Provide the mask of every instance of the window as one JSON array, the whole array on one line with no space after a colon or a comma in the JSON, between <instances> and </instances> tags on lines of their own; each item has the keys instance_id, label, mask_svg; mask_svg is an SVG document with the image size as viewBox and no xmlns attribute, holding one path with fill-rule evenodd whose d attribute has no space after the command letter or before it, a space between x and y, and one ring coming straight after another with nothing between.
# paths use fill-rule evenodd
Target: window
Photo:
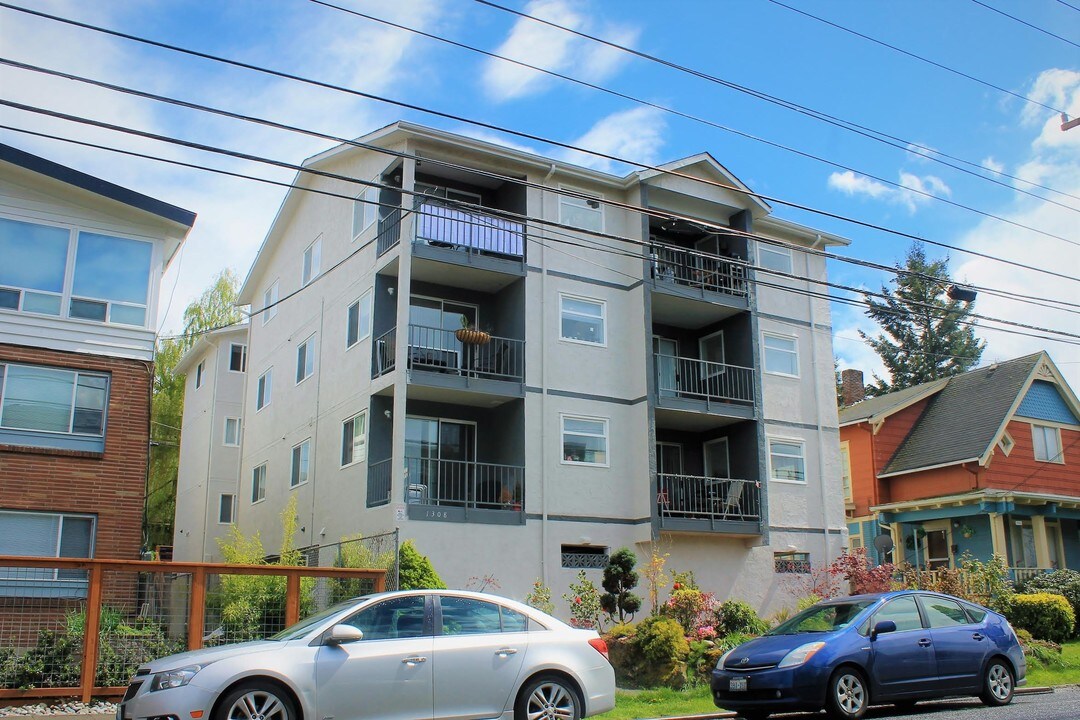
<instances>
[{"instance_id":1,"label":"window","mask_svg":"<svg viewBox=\"0 0 1080 720\"><path fill-rule=\"evenodd\" d=\"M841 455L841 475L844 498L846 503L853 503L853 498L852 479L850 457L850 446L849 441L844 441L840 443Z\"/></svg>"},{"instance_id":2,"label":"window","mask_svg":"<svg viewBox=\"0 0 1080 720\"><path fill-rule=\"evenodd\" d=\"M769 443L770 479L785 482L806 483L806 476L804 451L805 447L803 442L798 440L781 440L771 439Z\"/></svg>"},{"instance_id":3,"label":"window","mask_svg":"<svg viewBox=\"0 0 1080 720\"><path fill-rule=\"evenodd\" d=\"M341 461L341 467L366 460L366 411L363 411L343 422Z\"/></svg>"},{"instance_id":4,"label":"window","mask_svg":"<svg viewBox=\"0 0 1080 720\"><path fill-rule=\"evenodd\" d=\"M312 375L314 371L314 334L297 347L296 383L298 384Z\"/></svg>"},{"instance_id":5,"label":"window","mask_svg":"<svg viewBox=\"0 0 1080 720\"><path fill-rule=\"evenodd\" d=\"M807 574L811 572L811 562L809 553L803 552L779 552L774 554L774 570L776 573L791 574Z\"/></svg>"},{"instance_id":6,"label":"window","mask_svg":"<svg viewBox=\"0 0 1080 720\"><path fill-rule=\"evenodd\" d=\"M247 350L246 345L234 343L230 345L230 362L229 369L233 372L246 372L247 356Z\"/></svg>"},{"instance_id":7,"label":"window","mask_svg":"<svg viewBox=\"0 0 1080 720\"><path fill-rule=\"evenodd\" d=\"M1061 443L1060 430L1056 427L1031 424L1035 460L1043 462L1064 463Z\"/></svg>"},{"instance_id":8,"label":"window","mask_svg":"<svg viewBox=\"0 0 1080 720\"><path fill-rule=\"evenodd\" d=\"M241 418L227 418L225 420L223 444L227 446L239 446L240 444L242 422Z\"/></svg>"},{"instance_id":9,"label":"window","mask_svg":"<svg viewBox=\"0 0 1080 720\"><path fill-rule=\"evenodd\" d=\"M603 231L603 211L600 196L592 195L585 197L578 197L563 194L559 195L559 218L561 223L586 230ZM576 193L582 192L566 187L560 189Z\"/></svg>"},{"instance_id":10,"label":"window","mask_svg":"<svg viewBox=\"0 0 1080 720\"><path fill-rule=\"evenodd\" d=\"M309 478L310 440L306 440L293 448L292 451L290 481L290 487L294 487L306 483Z\"/></svg>"},{"instance_id":11,"label":"window","mask_svg":"<svg viewBox=\"0 0 1080 720\"><path fill-rule=\"evenodd\" d=\"M961 602L962 605L973 623L980 623L986 618L987 611L979 606L965 602Z\"/></svg>"},{"instance_id":12,"label":"window","mask_svg":"<svg viewBox=\"0 0 1080 720\"><path fill-rule=\"evenodd\" d=\"M759 266L763 268L774 270L785 273L792 274L793 270L792 252L790 248L766 245L759 242L758 246Z\"/></svg>"},{"instance_id":13,"label":"window","mask_svg":"<svg viewBox=\"0 0 1080 720\"><path fill-rule=\"evenodd\" d=\"M562 443L563 463L607 466L608 423L607 419L562 415L561 419L562 427Z\"/></svg>"},{"instance_id":14,"label":"window","mask_svg":"<svg viewBox=\"0 0 1080 720\"><path fill-rule=\"evenodd\" d=\"M873 617L871 628L881 621L891 621L895 623L897 632L920 629L922 628L922 623L914 597L909 596L901 596L888 601Z\"/></svg>"},{"instance_id":15,"label":"window","mask_svg":"<svg viewBox=\"0 0 1080 720\"><path fill-rule=\"evenodd\" d=\"M605 326L606 302L565 295L560 295L561 319L561 338L584 343L606 345Z\"/></svg>"},{"instance_id":16,"label":"window","mask_svg":"<svg viewBox=\"0 0 1080 720\"><path fill-rule=\"evenodd\" d=\"M33 224L0 218L0 256L6 259L0 268L0 308L60 316L71 235L70 229Z\"/></svg>"},{"instance_id":17,"label":"window","mask_svg":"<svg viewBox=\"0 0 1080 720\"><path fill-rule=\"evenodd\" d=\"M234 522L235 516L235 496L231 494L221 494L219 497L219 524L230 524Z\"/></svg>"},{"instance_id":18,"label":"window","mask_svg":"<svg viewBox=\"0 0 1080 720\"><path fill-rule=\"evenodd\" d=\"M263 463L253 469L252 474L251 502L254 504L265 499L266 489L267 464Z\"/></svg>"},{"instance_id":19,"label":"window","mask_svg":"<svg viewBox=\"0 0 1080 720\"><path fill-rule=\"evenodd\" d=\"M998 443L998 446L1007 457L1015 446L1015 442L1011 435L1006 431L1002 436Z\"/></svg>"},{"instance_id":20,"label":"window","mask_svg":"<svg viewBox=\"0 0 1080 720\"><path fill-rule=\"evenodd\" d=\"M442 596L440 602L442 613L442 635L456 635L497 633L502 632L502 619L499 605L473 598Z\"/></svg>"},{"instance_id":21,"label":"window","mask_svg":"<svg viewBox=\"0 0 1080 720\"><path fill-rule=\"evenodd\" d=\"M11 511L0 511L0 555L31 557L92 558L94 553L95 519L92 515ZM83 596L86 588L86 572L81 570L0 568L0 596L39 595L39 587L27 587L36 582L45 582L55 585L59 581L66 581L72 585L73 596Z\"/></svg>"},{"instance_id":22,"label":"window","mask_svg":"<svg viewBox=\"0 0 1080 720\"><path fill-rule=\"evenodd\" d=\"M264 293L262 319L264 326L277 315L277 304L279 300L279 286L276 280Z\"/></svg>"},{"instance_id":23,"label":"window","mask_svg":"<svg viewBox=\"0 0 1080 720\"><path fill-rule=\"evenodd\" d=\"M929 596L920 596L920 603L926 615L931 628L941 628L969 624L969 620L962 607L955 602L944 598Z\"/></svg>"},{"instance_id":24,"label":"window","mask_svg":"<svg viewBox=\"0 0 1080 720\"><path fill-rule=\"evenodd\" d=\"M795 337L776 335L769 333L763 333L763 347L765 372L795 377L799 377L798 345Z\"/></svg>"},{"instance_id":25,"label":"window","mask_svg":"<svg viewBox=\"0 0 1080 720\"><path fill-rule=\"evenodd\" d=\"M264 374L260 376L257 382L256 405L256 412L270 404L272 396L272 368L267 370Z\"/></svg>"},{"instance_id":26,"label":"window","mask_svg":"<svg viewBox=\"0 0 1080 720\"><path fill-rule=\"evenodd\" d=\"M569 545L563 544L561 548L561 567L573 569L603 569L608 565L610 557L608 547L588 545Z\"/></svg>"},{"instance_id":27,"label":"window","mask_svg":"<svg viewBox=\"0 0 1080 720\"><path fill-rule=\"evenodd\" d=\"M365 230L375 223L378 215L380 187L369 187L357 196L354 202L352 224L352 236L354 240Z\"/></svg>"},{"instance_id":28,"label":"window","mask_svg":"<svg viewBox=\"0 0 1080 720\"><path fill-rule=\"evenodd\" d=\"M360 629L364 634L363 642L392 639L421 637L431 634L425 630L425 595L412 595L385 600L366 608L341 622Z\"/></svg>"},{"instance_id":29,"label":"window","mask_svg":"<svg viewBox=\"0 0 1080 720\"><path fill-rule=\"evenodd\" d=\"M346 347L350 348L362 340L370 336L372 319L371 300L371 291L369 290L348 307L347 316Z\"/></svg>"},{"instance_id":30,"label":"window","mask_svg":"<svg viewBox=\"0 0 1080 720\"><path fill-rule=\"evenodd\" d=\"M306 286L319 275L321 259L321 238L314 241L305 251L303 255L302 270L302 286Z\"/></svg>"},{"instance_id":31,"label":"window","mask_svg":"<svg viewBox=\"0 0 1080 720\"><path fill-rule=\"evenodd\" d=\"M200 361L196 368L195 381L195 389L199 389L203 385L205 366L205 361Z\"/></svg>"},{"instance_id":32,"label":"window","mask_svg":"<svg viewBox=\"0 0 1080 720\"><path fill-rule=\"evenodd\" d=\"M0 364L0 428L76 435L103 436L109 389L109 379L107 375L79 372L47 367Z\"/></svg>"}]
</instances>

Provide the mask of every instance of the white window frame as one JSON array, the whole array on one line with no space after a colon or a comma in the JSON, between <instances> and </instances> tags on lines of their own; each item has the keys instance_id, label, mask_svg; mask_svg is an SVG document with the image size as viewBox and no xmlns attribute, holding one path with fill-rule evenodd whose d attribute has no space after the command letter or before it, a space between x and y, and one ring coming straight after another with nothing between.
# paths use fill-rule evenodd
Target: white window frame
<instances>
[{"instance_id":1,"label":"white window frame","mask_svg":"<svg viewBox=\"0 0 1080 720\"><path fill-rule=\"evenodd\" d=\"M1039 462L1065 465L1065 458L1061 435L1061 429L1059 426L1039 423L1030 423L1031 427L1033 446L1033 457L1037 463ZM1045 448L1047 457L1042 459L1038 455L1038 445L1035 440L1035 434L1037 428L1041 430L1048 430L1053 431L1053 435L1056 443L1055 453L1051 454L1049 447Z\"/></svg>"},{"instance_id":2,"label":"white window frame","mask_svg":"<svg viewBox=\"0 0 1080 720\"><path fill-rule=\"evenodd\" d=\"M589 191L566 185L559 185L560 192L558 200L559 212L559 222L582 230L601 233L605 232L604 202L605 198L603 194ZM569 206L594 212L599 219L599 227L595 228L576 225L570 222L564 215L564 206ZM564 191L589 196L589 199L563 194ZM596 207L591 206L595 203Z\"/></svg>"},{"instance_id":3,"label":"white window frame","mask_svg":"<svg viewBox=\"0 0 1080 720\"><path fill-rule=\"evenodd\" d=\"M350 349L371 336L373 322L372 301L372 291L370 288L346 308L346 350ZM353 307L357 307L356 338L350 345L349 334L352 329L351 313ZM364 322L366 312L366 330Z\"/></svg>"},{"instance_id":4,"label":"white window frame","mask_svg":"<svg viewBox=\"0 0 1080 720\"><path fill-rule=\"evenodd\" d=\"M302 256L301 279L301 287L305 287L315 280L320 275L321 265L321 244L322 236L320 235L305 249Z\"/></svg>"},{"instance_id":5,"label":"white window frame","mask_svg":"<svg viewBox=\"0 0 1080 720\"><path fill-rule=\"evenodd\" d=\"M290 455L290 464L289 485L290 489L294 489L308 483L311 475L311 439L309 438L293 446Z\"/></svg>"},{"instance_id":6,"label":"white window frame","mask_svg":"<svg viewBox=\"0 0 1080 720\"><path fill-rule=\"evenodd\" d=\"M608 343L606 301L602 299L560 292L559 297L559 341L595 347L607 347ZM564 302L567 298L573 300L599 305L600 309L599 321L603 341L599 342L566 337L562 334L563 330L563 321L565 313ZM570 311L572 315L593 320L593 316L586 316Z\"/></svg>"},{"instance_id":7,"label":"white window frame","mask_svg":"<svg viewBox=\"0 0 1080 720\"><path fill-rule=\"evenodd\" d=\"M793 253L791 248L758 242L758 266L767 270L773 270L788 274L794 274L793 261ZM779 267L768 264L764 261L766 254L783 257L786 261L786 267Z\"/></svg>"},{"instance_id":8,"label":"white window frame","mask_svg":"<svg viewBox=\"0 0 1080 720\"><path fill-rule=\"evenodd\" d=\"M351 446L352 457L350 462L346 463L342 462L340 467L345 468L367 461L367 437L368 433L367 410L361 410L361 411L342 421L342 442L340 459L344 459L346 444L345 428L350 422L353 423L353 432ZM362 417L363 431L360 438L359 449L358 452L355 431L355 422Z\"/></svg>"},{"instance_id":9,"label":"white window frame","mask_svg":"<svg viewBox=\"0 0 1080 720\"><path fill-rule=\"evenodd\" d=\"M314 343L315 333L313 333L297 346L296 355L296 385L298 385L314 375L315 371ZM303 351L304 359L303 367L301 367L301 351ZM304 376L300 376L301 370L303 370Z\"/></svg>"},{"instance_id":10,"label":"white window frame","mask_svg":"<svg viewBox=\"0 0 1080 720\"><path fill-rule=\"evenodd\" d=\"M256 396L256 412L260 411L272 403L272 375L273 367L267 369L264 373L260 375L257 381Z\"/></svg>"},{"instance_id":11,"label":"white window frame","mask_svg":"<svg viewBox=\"0 0 1080 720\"><path fill-rule=\"evenodd\" d=\"M195 389L197 390L201 388L204 382L205 366L205 360L201 360L197 365L195 375Z\"/></svg>"},{"instance_id":12,"label":"white window frame","mask_svg":"<svg viewBox=\"0 0 1080 720\"><path fill-rule=\"evenodd\" d=\"M236 495L229 493L219 493L218 522L219 525L230 525L235 523L236 515ZM223 501L226 497L230 498L229 519L226 521L222 520Z\"/></svg>"},{"instance_id":13,"label":"white window frame","mask_svg":"<svg viewBox=\"0 0 1080 720\"><path fill-rule=\"evenodd\" d=\"M586 467L601 468L610 468L611 457L610 418L597 416L589 416L571 413L560 413L559 417L560 427L560 440L559 451L561 464ZM570 434L585 437L601 437L604 441L604 455L605 459L603 463L569 460L564 455L566 432L565 423L567 419L602 423L604 429L602 434L579 433L575 432Z\"/></svg>"},{"instance_id":14,"label":"white window frame","mask_svg":"<svg viewBox=\"0 0 1080 720\"><path fill-rule=\"evenodd\" d=\"M254 505L266 500L267 463L263 462L252 469L251 504Z\"/></svg>"},{"instance_id":15,"label":"white window frame","mask_svg":"<svg viewBox=\"0 0 1080 720\"><path fill-rule=\"evenodd\" d=\"M806 451L807 444L805 440L800 438L791 438L775 436L767 436L767 453L768 475L770 481L773 482L803 486L808 486L808 465ZM779 478L774 475L773 460L773 442L787 444L798 445L801 449L801 453L797 456L777 453L784 457L797 457L802 460L803 480L793 480L786 478Z\"/></svg>"},{"instance_id":16,"label":"white window frame","mask_svg":"<svg viewBox=\"0 0 1080 720\"><path fill-rule=\"evenodd\" d=\"M263 299L262 321L264 326L277 315L277 304L279 300L279 283L276 279L264 292Z\"/></svg>"},{"instance_id":17,"label":"white window frame","mask_svg":"<svg viewBox=\"0 0 1080 720\"><path fill-rule=\"evenodd\" d=\"M698 339L699 358L702 360L701 371L702 380L706 380L723 375L726 370L726 341L723 330L719 330L715 332ZM705 346L706 342L719 337L721 354L722 359L719 362L720 368L714 368L704 363L708 362L718 362L716 361L708 361L705 357Z\"/></svg>"},{"instance_id":18,"label":"white window frame","mask_svg":"<svg viewBox=\"0 0 1080 720\"><path fill-rule=\"evenodd\" d=\"M355 196L352 219L352 240L355 241L365 231L377 222L379 206L379 195L381 188L370 186ZM371 182L378 182L380 178L376 176ZM360 222L358 228L358 215Z\"/></svg>"},{"instance_id":19,"label":"white window frame","mask_svg":"<svg viewBox=\"0 0 1080 720\"><path fill-rule=\"evenodd\" d=\"M222 444L226 447L239 447L241 443L242 425L242 417L226 417L224 420L223 437ZM229 428L230 422L235 423L235 442L229 443Z\"/></svg>"},{"instance_id":20,"label":"white window frame","mask_svg":"<svg viewBox=\"0 0 1080 720\"><path fill-rule=\"evenodd\" d=\"M797 335L790 335L769 331L762 331L761 336L761 345L762 365L765 373L771 375L790 378L797 378L801 377L801 364L799 352L799 339ZM793 342L793 351L774 349L778 352L791 352L794 356L796 373L792 374L776 370L770 370L768 367L768 353L769 349L766 345L766 337Z\"/></svg>"},{"instance_id":21,"label":"white window frame","mask_svg":"<svg viewBox=\"0 0 1080 720\"><path fill-rule=\"evenodd\" d=\"M229 371L240 374L246 373L247 363L247 345L243 343L229 343ZM241 347L241 370L233 370L232 365L234 348Z\"/></svg>"},{"instance_id":22,"label":"white window frame","mask_svg":"<svg viewBox=\"0 0 1080 720\"><path fill-rule=\"evenodd\" d=\"M853 479L851 471L850 450L850 441L842 441L840 444L841 457L841 473L842 489L846 503L854 503L853 494Z\"/></svg>"},{"instance_id":23,"label":"white window frame","mask_svg":"<svg viewBox=\"0 0 1080 720\"><path fill-rule=\"evenodd\" d=\"M1006 430L998 442L998 447L1007 458L1015 447L1015 441L1011 435Z\"/></svg>"}]
</instances>

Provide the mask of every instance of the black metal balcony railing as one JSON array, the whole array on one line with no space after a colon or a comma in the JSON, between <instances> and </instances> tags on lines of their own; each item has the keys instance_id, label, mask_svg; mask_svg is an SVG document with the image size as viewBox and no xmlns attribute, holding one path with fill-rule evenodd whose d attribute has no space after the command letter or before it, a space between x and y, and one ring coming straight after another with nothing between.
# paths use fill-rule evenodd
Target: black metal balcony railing
<instances>
[{"instance_id":1,"label":"black metal balcony railing","mask_svg":"<svg viewBox=\"0 0 1080 720\"><path fill-rule=\"evenodd\" d=\"M395 366L396 340L396 328L392 328L378 337L372 345L372 377L376 378L393 370Z\"/></svg>"},{"instance_id":2,"label":"black metal balcony railing","mask_svg":"<svg viewBox=\"0 0 1080 720\"><path fill-rule=\"evenodd\" d=\"M380 461L369 463L368 470L367 497L367 506L372 507L386 504L390 502L392 482L391 458Z\"/></svg>"},{"instance_id":3,"label":"black metal balcony railing","mask_svg":"<svg viewBox=\"0 0 1080 720\"><path fill-rule=\"evenodd\" d=\"M704 477L672 474L657 474L657 510L660 517L667 518L742 521L760 521L760 486L757 482L740 479Z\"/></svg>"},{"instance_id":4,"label":"black metal balcony railing","mask_svg":"<svg viewBox=\"0 0 1080 720\"><path fill-rule=\"evenodd\" d=\"M524 510L524 467L466 461L429 459L406 456L405 503L415 504L493 510L511 510L520 512Z\"/></svg>"},{"instance_id":5,"label":"black metal balcony railing","mask_svg":"<svg viewBox=\"0 0 1080 720\"><path fill-rule=\"evenodd\" d=\"M402 218L402 209L398 206L389 211L380 210L380 214L376 244L377 248L377 255L381 255L398 244L400 240L400 226Z\"/></svg>"},{"instance_id":6,"label":"black metal balcony railing","mask_svg":"<svg viewBox=\"0 0 1080 720\"><path fill-rule=\"evenodd\" d=\"M430 197L418 197L416 203L415 238L416 242L466 251L471 253L518 258L523 258L525 253L525 227L522 223L496 215L459 207Z\"/></svg>"},{"instance_id":7,"label":"black metal balcony railing","mask_svg":"<svg viewBox=\"0 0 1080 720\"><path fill-rule=\"evenodd\" d=\"M670 282L713 292L737 296L747 296L747 286L745 262L737 259L727 259L710 256L692 250L666 245L653 245L651 249L653 264L652 272L655 280Z\"/></svg>"},{"instance_id":8,"label":"black metal balcony railing","mask_svg":"<svg viewBox=\"0 0 1080 720\"><path fill-rule=\"evenodd\" d=\"M690 358L654 353L657 382L657 391L661 396L688 397L717 401L723 401L752 404L754 400L754 372L751 368Z\"/></svg>"},{"instance_id":9,"label":"black metal balcony railing","mask_svg":"<svg viewBox=\"0 0 1080 720\"><path fill-rule=\"evenodd\" d=\"M456 374L469 377L524 382L524 341L464 330L457 331L416 325L409 325L409 366L415 369ZM484 342L464 342L459 337L470 339L469 332L479 336Z\"/></svg>"}]
</instances>

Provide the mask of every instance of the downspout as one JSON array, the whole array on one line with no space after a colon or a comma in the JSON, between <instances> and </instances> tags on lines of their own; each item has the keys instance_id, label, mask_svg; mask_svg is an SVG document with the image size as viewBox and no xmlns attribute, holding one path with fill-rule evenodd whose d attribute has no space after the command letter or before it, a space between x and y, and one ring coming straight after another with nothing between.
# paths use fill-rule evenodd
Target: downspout
<instances>
[{"instance_id":1,"label":"downspout","mask_svg":"<svg viewBox=\"0 0 1080 720\"><path fill-rule=\"evenodd\" d=\"M830 546L829 519L827 513L827 505L828 496L825 485L825 471L824 454L821 450L824 446L820 384L816 374L817 339L816 330L816 315L814 305L814 297L808 294L807 299L809 313L812 363L815 367L814 379L812 383L814 398L818 439L818 459L819 485L824 539L825 561L831 562ZM817 250L823 241L819 233L810 248Z\"/></svg>"},{"instance_id":2,"label":"downspout","mask_svg":"<svg viewBox=\"0 0 1080 720\"><path fill-rule=\"evenodd\" d=\"M211 483L212 462L216 427L217 395L219 377L221 370L219 353L220 347L217 341L210 340L213 351L212 356L214 360L214 375L211 395L209 445L207 454L206 473L204 484L204 510L202 520L202 531L200 561L206 562L206 546L210 513L212 512L210 487Z\"/></svg>"},{"instance_id":3,"label":"downspout","mask_svg":"<svg viewBox=\"0 0 1080 720\"><path fill-rule=\"evenodd\" d=\"M317 495L316 480L317 476L316 469L318 441L318 429L320 418L321 394L321 380L323 372L322 364L324 357L323 351L324 335L325 297L320 302L318 361L319 365L316 380L316 398L314 420L309 458L309 490L311 494L311 514L308 526L313 533L308 537L313 540L307 544L314 545L315 528L316 500Z\"/></svg>"},{"instance_id":4,"label":"downspout","mask_svg":"<svg viewBox=\"0 0 1080 720\"><path fill-rule=\"evenodd\" d=\"M542 479L540 484L541 496L541 579L546 587L548 582L546 557L547 549L548 514L548 498L546 490L548 454L546 447L546 412L547 372L548 368L547 357L546 329L547 257L546 248L541 244L537 244L541 251L540 333L541 353L541 386L540 390L541 414L540 434ZM551 162L548 173L542 179L540 194L540 216L544 218L546 210L547 186L556 169L556 165Z\"/></svg>"}]
</instances>

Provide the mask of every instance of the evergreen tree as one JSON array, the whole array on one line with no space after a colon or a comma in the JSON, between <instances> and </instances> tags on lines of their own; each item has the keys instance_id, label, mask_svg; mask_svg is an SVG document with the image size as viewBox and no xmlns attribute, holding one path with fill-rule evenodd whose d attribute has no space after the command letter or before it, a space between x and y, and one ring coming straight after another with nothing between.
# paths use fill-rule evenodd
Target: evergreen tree
<instances>
[{"instance_id":1,"label":"evergreen tree","mask_svg":"<svg viewBox=\"0 0 1080 720\"><path fill-rule=\"evenodd\" d=\"M955 300L946 296L946 290L951 283L947 268L947 259L929 260L922 245L916 242L908 252L903 265L898 265L899 275L891 281L896 288L882 287L885 300L867 296L867 315L877 322L883 332L873 338L860 330L860 335L869 343L881 358L891 378L887 381L874 375L874 383L867 385L868 395L879 395L965 372L978 364L986 343L976 338L973 326L963 323L973 310L974 303Z\"/></svg>"},{"instance_id":2,"label":"evergreen tree","mask_svg":"<svg viewBox=\"0 0 1080 720\"><path fill-rule=\"evenodd\" d=\"M641 599L631 592L638 582L638 574L634 569L637 557L627 548L621 548L611 555L603 573L602 586L606 592L600 596L600 607L613 621L617 613L619 623L628 622L641 607Z\"/></svg>"}]
</instances>

